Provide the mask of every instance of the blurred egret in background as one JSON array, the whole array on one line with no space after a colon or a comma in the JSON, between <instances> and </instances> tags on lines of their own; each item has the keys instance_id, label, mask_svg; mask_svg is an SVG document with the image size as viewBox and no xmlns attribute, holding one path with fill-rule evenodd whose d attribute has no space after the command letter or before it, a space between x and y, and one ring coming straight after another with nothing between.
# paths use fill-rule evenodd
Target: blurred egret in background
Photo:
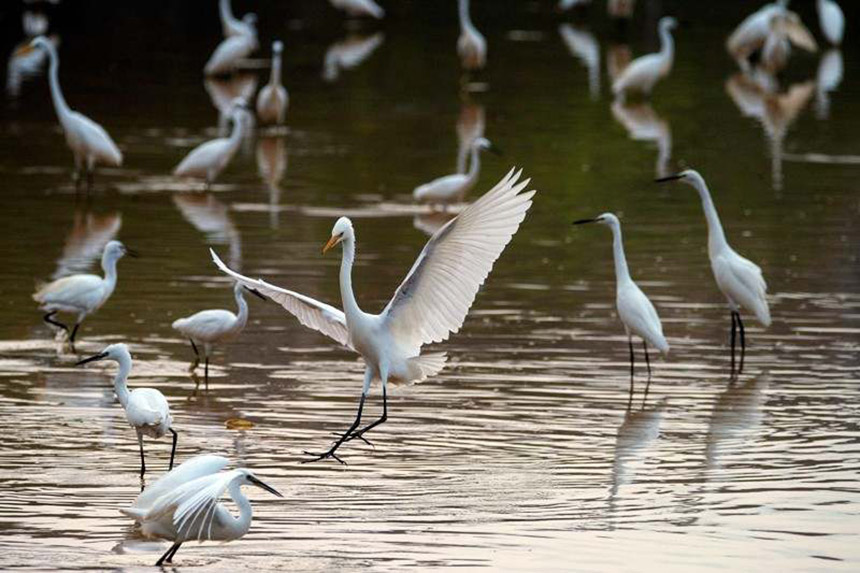
<instances>
[{"instance_id":1,"label":"blurred egret in background","mask_svg":"<svg viewBox=\"0 0 860 573\"><path fill-rule=\"evenodd\" d=\"M821 29L828 42L835 46L840 45L843 38L845 22L845 17L838 3L834 0L817 0L816 6Z\"/></svg>"},{"instance_id":2,"label":"blurred egret in background","mask_svg":"<svg viewBox=\"0 0 860 573\"><path fill-rule=\"evenodd\" d=\"M152 388L137 388L130 392L127 386L127 380L132 368L132 359L126 343L108 345L101 353L79 361L76 365L82 365L93 361L108 360L115 362L120 366L114 382L114 389L118 400L125 411L128 422L136 430L140 451L141 467L140 474L143 478L146 469L143 443L143 436L158 439L170 431L173 437L169 469L173 469L178 434L172 427L172 419L167 401L161 392Z\"/></svg>"},{"instance_id":3,"label":"blurred egret in background","mask_svg":"<svg viewBox=\"0 0 860 573\"><path fill-rule=\"evenodd\" d=\"M726 43L727 50L744 70L749 69L749 57L756 52L760 52L762 65L771 71L776 71L783 68L787 62L791 43L813 53L817 49L817 45L813 37L796 13L788 10L788 0L779 0L776 2L767 4L743 20L729 37Z\"/></svg>"},{"instance_id":4,"label":"blurred egret in background","mask_svg":"<svg viewBox=\"0 0 860 573\"><path fill-rule=\"evenodd\" d=\"M413 192L413 197L417 201L435 204L445 204L463 200L464 196L476 185L480 171L480 151L487 150L499 154L498 149L487 138L479 137L471 143L471 156L469 169L468 173L459 173L443 176L415 188Z\"/></svg>"},{"instance_id":5,"label":"blurred egret in background","mask_svg":"<svg viewBox=\"0 0 860 573\"><path fill-rule=\"evenodd\" d=\"M247 30L243 33L226 37L215 49L204 67L205 75L224 75L236 71L243 63L246 58L258 48L258 41L255 25L247 21Z\"/></svg>"},{"instance_id":6,"label":"blurred egret in background","mask_svg":"<svg viewBox=\"0 0 860 573\"><path fill-rule=\"evenodd\" d=\"M817 72L816 79L816 114L819 119L825 119L829 118L830 106L830 93L837 90L843 79L844 67L842 55L840 50L836 48L831 48L821 58Z\"/></svg>"},{"instance_id":7,"label":"blurred egret in background","mask_svg":"<svg viewBox=\"0 0 860 573\"><path fill-rule=\"evenodd\" d=\"M729 245L708 188L702 176L695 170L686 170L681 173L657 180L661 182L679 180L693 187L699 193L708 226L708 252L713 273L718 287L726 298L730 307L732 320L731 337L731 368L734 373L736 330L739 330L741 350L738 374L743 372L745 349L745 329L740 313L741 309L752 312L760 323L766 327L772 323L766 295L767 286L759 267L733 250Z\"/></svg>"},{"instance_id":8,"label":"blurred egret in background","mask_svg":"<svg viewBox=\"0 0 860 573\"><path fill-rule=\"evenodd\" d=\"M229 163L238 149L241 143L248 112L240 105L236 105L231 115L233 127L229 138L218 138L199 145L190 152L186 156L174 170L174 175L180 177L188 177L204 180L207 190L214 181Z\"/></svg>"},{"instance_id":9,"label":"blurred egret in background","mask_svg":"<svg viewBox=\"0 0 860 573\"><path fill-rule=\"evenodd\" d=\"M385 15L385 11L377 3L372 0L330 0L331 5L344 12L351 17L368 17L378 19L382 19Z\"/></svg>"},{"instance_id":10,"label":"blurred egret in background","mask_svg":"<svg viewBox=\"0 0 860 573\"><path fill-rule=\"evenodd\" d=\"M366 365L364 383L356 416L350 428L340 436L326 453L312 454L312 461L333 458L343 463L335 452L344 442L356 438L364 440L364 433L387 421L387 383L420 381L436 374L443 368L447 358L444 353L421 354L422 345L446 340L451 333L459 331L478 292L497 259L518 229L530 206L535 191L522 192L530 181L518 181L521 173L511 170L496 186L470 205L433 235L389 303L380 314L365 313L359 306L352 285L352 268L355 260L356 240L352 223L346 216L338 219L322 252L342 243L343 249L339 281L344 311L304 295L272 285L262 280L249 278L231 270L212 252L214 263L225 273L281 305L304 325L318 331L362 355ZM381 418L358 430L366 397L373 379L381 380L383 396L383 413Z\"/></svg>"},{"instance_id":11,"label":"blurred egret in background","mask_svg":"<svg viewBox=\"0 0 860 573\"><path fill-rule=\"evenodd\" d=\"M671 32L676 27L677 23L673 17L662 17L658 24L661 43L661 48L659 52L640 57L634 60L628 65L614 82L612 88L614 94L623 100L630 92L637 92L649 96L657 82L668 75L672 68L674 57L674 43Z\"/></svg>"},{"instance_id":12,"label":"blurred egret in background","mask_svg":"<svg viewBox=\"0 0 860 573\"><path fill-rule=\"evenodd\" d=\"M477 29L472 22L469 11L469 0L458 0L458 9L460 28L460 33L457 44L457 50L461 60L461 64L463 68L469 71L481 69L486 65L487 47L485 38Z\"/></svg>"},{"instance_id":13,"label":"blurred egret in background","mask_svg":"<svg viewBox=\"0 0 860 573\"><path fill-rule=\"evenodd\" d=\"M231 6L231 0L219 0L219 13L221 21L223 34L225 38L236 36L247 35L256 37L257 32L256 27L257 18L256 14L250 13L246 14L241 20L237 19L233 14Z\"/></svg>"},{"instance_id":14,"label":"blurred egret in background","mask_svg":"<svg viewBox=\"0 0 860 573\"><path fill-rule=\"evenodd\" d=\"M283 43L275 40L272 44L272 58L270 80L259 92L256 104L257 116L260 122L264 124L280 124L284 122L289 100L287 91L281 83L282 59Z\"/></svg>"},{"instance_id":15,"label":"blurred egret in background","mask_svg":"<svg viewBox=\"0 0 860 573\"><path fill-rule=\"evenodd\" d=\"M230 463L226 458L212 455L201 455L189 459L162 477L139 495L132 506L120 511L138 522L143 536L170 540L173 544L154 565L161 566L165 563L170 563L183 542L191 540L231 541L242 537L248 532L252 519L252 509L249 499L240 491L243 485L257 486L279 497L283 497L278 491L263 482L250 470L245 468L221 472ZM236 518L220 500L227 493L240 511Z\"/></svg>"}]
</instances>

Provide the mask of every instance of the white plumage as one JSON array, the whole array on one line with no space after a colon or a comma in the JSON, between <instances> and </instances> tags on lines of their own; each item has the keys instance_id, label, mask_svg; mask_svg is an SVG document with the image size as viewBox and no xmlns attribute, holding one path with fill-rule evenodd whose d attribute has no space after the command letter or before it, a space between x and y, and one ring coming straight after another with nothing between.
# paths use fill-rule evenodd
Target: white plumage
<instances>
[{"instance_id":1,"label":"white plumage","mask_svg":"<svg viewBox=\"0 0 860 573\"><path fill-rule=\"evenodd\" d=\"M444 204L463 200L464 196L476 185L480 172L480 151L493 149L491 142L485 138L479 137L473 140L470 147L471 155L469 171L465 173L459 173L443 176L413 189L413 196L415 200L430 203Z\"/></svg>"},{"instance_id":2,"label":"white plumage","mask_svg":"<svg viewBox=\"0 0 860 573\"><path fill-rule=\"evenodd\" d=\"M658 81L669 74L673 65L674 53L674 42L670 31L676 27L676 20L671 17L662 17L658 24L661 43L661 48L659 52L637 58L628 65L614 82L612 88L614 94L618 97L624 97L631 92L638 92L648 97Z\"/></svg>"},{"instance_id":3,"label":"white plumage","mask_svg":"<svg viewBox=\"0 0 860 573\"><path fill-rule=\"evenodd\" d=\"M140 448L141 464L141 477L145 472L145 462L143 444L143 435L158 439L169 431L173 434L173 441L170 462L170 468L172 469L178 433L171 427L172 419L167 401L160 391L150 388L138 388L129 392L126 382L132 367L132 359L127 345L119 343L108 346L100 353L80 361L76 365L105 359L116 362L119 366L119 370L115 378L114 387L117 398L125 411L128 422L136 431Z\"/></svg>"},{"instance_id":4,"label":"white plumage","mask_svg":"<svg viewBox=\"0 0 860 573\"><path fill-rule=\"evenodd\" d=\"M102 255L101 264L105 277L89 274L77 274L64 277L40 287L33 295L33 299L41 304L39 308L47 313L44 318L45 321L63 329L69 334L69 341L73 344L78 327L87 316L97 310L107 301L114 291L117 280L117 261L126 254L136 255L120 242L112 239L106 246ZM58 311L77 315L72 332L63 324L51 319Z\"/></svg>"},{"instance_id":5,"label":"white plumage","mask_svg":"<svg viewBox=\"0 0 860 573\"><path fill-rule=\"evenodd\" d=\"M332 82L338 79L342 70L354 69L367 59L384 42L384 35L379 32L367 37L351 36L343 40L333 43L326 51L323 64L323 79L328 82Z\"/></svg>"},{"instance_id":6,"label":"white plumage","mask_svg":"<svg viewBox=\"0 0 860 573\"><path fill-rule=\"evenodd\" d=\"M372 0L330 0L331 5L337 9L344 11L349 17L371 17L377 19L382 19L385 15L385 10Z\"/></svg>"},{"instance_id":7,"label":"white plumage","mask_svg":"<svg viewBox=\"0 0 860 573\"><path fill-rule=\"evenodd\" d=\"M252 471L244 468L221 472L229 463L228 458L212 455L201 455L190 459L165 475L141 493L130 508L120 510L140 525L141 531L145 536L170 540L174 543L162 556L155 565L169 564L183 542L193 540L231 541L243 537L249 530L252 518L252 510L249 500L241 491L242 485L254 485L281 497L280 493L257 478ZM239 517L233 516L227 507L219 501L227 493L239 509Z\"/></svg>"},{"instance_id":8,"label":"white plumage","mask_svg":"<svg viewBox=\"0 0 860 573\"><path fill-rule=\"evenodd\" d=\"M230 0L219 0L219 13L222 25L223 34L225 38L243 35L251 35L256 37L256 30L255 26L257 19L256 15L252 13L246 14L241 20L236 18L233 14Z\"/></svg>"},{"instance_id":9,"label":"white plumage","mask_svg":"<svg viewBox=\"0 0 860 573\"><path fill-rule=\"evenodd\" d=\"M205 75L219 75L228 74L238 69L243 61L259 47L255 27L249 23L250 32L226 37L215 49L204 67Z\"/></svg>"},{"instance_id":10,"label":"white plumage","mask_svg":"<svg viewBox=\"0 0 860 573\"><path fill-rule=\"evenodd\" d=\"M261 280L248 278L231 270L212 252L213 260L222 271L280 304L304 325L321 332L362 355L367 364L358 415L350 429L339 438L331 449L315 458L336 457L335 450L345 441L357 437L387 419L386 385L388 381L408 382L421 380L438 372L445 363L445 354L420 354L423 345L444 340L459 330L478 291L498 258L517 230L531 204L534 191L523 192L530 181L518 181L521 173L512 170L495 187L465 209L433 235L389 303L380 314L370 314L361 310L353 292L351 273L355 255L355 235L351 221L343 216L336 222L324 251L340 243L344 248L339 280L344 311L295 292L280 288ZM356 431L369 387L373 379L381 379L385 409L382 418L363 429Z\"/></svg>"},{"instance_id":11,"label":"white plumage","mask_svg":"<svg viewBox=\"0 0 860 573\"><path fill-rule=\"evenodd\" d=\"M747 59L755 52L761 50L762 62L769 70L774 71L783 68L790 53L790 43L812 52L818 50L814 39L797 14L787 9L788 0L779 0L762 7L742 21L729 37L726 44L727 51L746 69L748 65Z\"/></svg>"},{"instance_id":12,"label":"white plumage","mask_svg":"<svg viewBox=\"0 0 860 573\"><path fill-rule=\"evenodd\" d=\"M235 154L241 144L247 112L239 107L235 107L232 115L233 127L229 138L219 138L205 142L192 150L180 163L174 170L174 175L180 177L187 177L205 180L207 187L214 181L227 165Z\"/></svg>"},{"instance_id":13,"label":"white plumage","mask_svg":"<svg viewBox=\"0 0 860 573\"><path fill-rule=\"evenodd\" d=\"M104 128L81 113L71 110L65 100L58 80L59 57L53 42L43 36L38 36L23 51L41 49L47 52L50 61L49 76L50 87L53 104L64 133L67 144L73 153L78 178L84 172L87 176L89 186L96 165L121 166L123 159L122 153Z\"/></svg>"},{"instance_id":14,"label":"white plumage","mask_svg":"<svg viewBox=\"0 0 860 573\"><path fill-rule=\"evenodd\" d=\"M281 83L282 59L283 44L279 40L272 43L272 60L270 80L259 92L256 104L257 116L262 124L280 124L284 122L289 100L287 91Z\"/></svg>"},{"instance_id":15,"label":"white plumage","mask_svg":"<svg viewBox=\"0 0 860 573\"><path fill-rule=\"evenodd\" d=\"M477 29L472 22L469 11L469 0L458 0L460 29L461 29L457 44L457 49L461 62L462 67L467 70L474 70L481 69L486 65L487 47L485 38Z\"/></svg>"},{"instance_id":16,"label":"white plumage","mask_svg":"<svg viewBox=\"0 0 860 573\"><path fill-rule=\"evenodd\" d=\"M845 17L838 3L833 0L818 0L816 5L821 29L826 39L833 45L837 45L841 44L843 38L845 22Z\"/></svg>"}]
</instances>

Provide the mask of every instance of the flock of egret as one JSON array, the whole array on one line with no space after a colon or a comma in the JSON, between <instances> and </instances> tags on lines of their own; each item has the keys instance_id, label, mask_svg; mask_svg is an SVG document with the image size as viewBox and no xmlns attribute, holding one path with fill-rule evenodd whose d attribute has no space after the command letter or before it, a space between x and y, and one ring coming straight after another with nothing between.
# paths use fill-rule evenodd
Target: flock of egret
<instances>
[{"instance_id":1,"label":"flock of egret","mask_svg":"<svg viewBox=\"0 0 860 573\"><path fill-rule=\"evenodd\" d=\"M310 453L309 462L331 458L343 463L337 450L355 438L369 443L365 434L387 421L387 383L421 381L436 374L446 365L446 353L424 351L424 346L443 341L461 328L482 284L524 220L535 192L514 168L493 187L436 229L381 314L362 311L351 280L356 253L356 231L350 218L338 218L322 253L341 245L340 287L342 308L237 272L210 251L216 267L235 281L234 294L238 312L220 309L204 310L174 321L171 327L190 342L195 355L192 370L203 360L206 383L213 346L236 339L248 323L246 291L279 304L303 324L362 356L366 367L355 418L326 451ZM251 520L251 506L239 487L250 484L281 496L247 469L224 470L230 462L220 456L200 455L173 469L177 440L167 400L158 390L147 388L127 389L133 359L126 344L113 344L78 364L108 359L119 364L113 388L139 441L142 477L146 471L143 437L157 438L172 433L169 472L143 491L126 514L139 523L144 534L174 542L157 564L170 562L182 543L188 540L233 540L247 533ZM659 178L658 182L680 181L693 187L700 195L708 230L708 253L716 284L727 300L731 316L731 372L743 372L746 343L742 312L749 312L765 327L771 320L761 268L731 249L706 182L697 171L688 170ZM135 253L116 240L108 242L102 256L103 276L75 273L40 287L33 296L45 313L44 321L66 332L73 351L76 334L83 320L107 302L117 285L117 260ZM726 44L743 69L751 69L751 56L770 73L786 65L792 45L814 51L816 41L783 0L760 9L741 23ZM40 50L48 56L50 91L55 111L74 159L78 185L85 177L89 188L97 165L120 166L124 156L103 127L67 106L59 82L59 58L54 42L40 35L18 52ZM651 373L649 346L666 355L670 351L656 308L633 280L625 257L620 221L612 212L573 222L608 225L613 235L617 313L627 333L630 353L630 397L632 401L635 357L633 336L641 337L650 385ZM174 175L202 180L208 188L227 166L253 122L249 97L236 97L225 108L233 129L228 136L208 141L191 150L174 171ZM479 130L464 135L459 171L414 188L414 200L440 206L462 201L477 184L482 150L498 151L484 136L482 116ZM666 16L659 21L660 51L633 60L617 74L611 88L619 103L635 95L648 97L657 83L671 72L675 51L672 33L677 20ZM204 74L217 75L235 72L259 46L254 13L236 19L228 0L218 0L224 38L204 66ZM256 119L263 124L284 124L290 96L282 83L283 43L273 41L270 79L256 97ZM487 42L471 20L468 0L458 0L460 30L457 49L464 71L480 70L487 64ZM834 0L817 0L824 35L831 44L841 42L845 19ZM385 11L371 0L330 0L332 5L355 17L384 18ZM362 413L372 382L381 382L382 416L362 426ZM241 513L237 519L218 500L227 492ZM633 2L609 2L609 8L629 16ZM587 4L590 0L560 0L559 11ZM76 316L71 328L55 317L61 312ZM572 46L582 42L572 28L567 35ZM741 349L736 370L736 341Z\"/></svg>"}]
</instances>

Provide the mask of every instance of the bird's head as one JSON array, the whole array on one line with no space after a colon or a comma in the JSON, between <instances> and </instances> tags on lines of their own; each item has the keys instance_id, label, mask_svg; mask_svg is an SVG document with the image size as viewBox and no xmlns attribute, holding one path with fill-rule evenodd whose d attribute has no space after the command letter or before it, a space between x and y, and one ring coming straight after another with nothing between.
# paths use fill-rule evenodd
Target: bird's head
<instances>
[{"instance_id":1,"label":"bird's head","mask_svg":"<svg viewBox=\"0 0 860 573\"><path fill-rule=\"evenodd\" d=\"M254 485L269 492L278 497L283 498L283 495L272 487L262 481L250 470L244 468L239 470L241 477L240 485Z\"/></svg>"},{"instance_id":2,"label":"bird's head","mask_svg":"<svg viewBox=\"0 0 860 573\"><path fill-rule=\"evenodd\" d=\"M612 213L607 212L590 219L581 219L573 222L572 225L578 225L591 223L595 223L610 226L620 226L620 220Z\"/></svg>"},{"instance_id":3,"label":"bird's head","mask_svg":"<svg viewBox=\"0 0 860 573\"><path fill-rule=\"evenodd\" d=\"M247 13L242 17L242 21L246 24L251 26L255 26L258 21L258 16L254 13Z\"/></svg>"},{"instance_id":4,"label":"bird's head","mask_svg":"<svg viewBox=\"0 0 860 573\"><path fill-rule=\"evenodd\" d=\"M96 361L105 360L109 360L119 362L124 359L130 360L131 356L127 345L123 343L117 343L105 347L102 352L81 360L76 363L76 366Z\"/></svg>"},{"instance_id":5,"label":"bird's head","mask_svg":"<svg viewBox=\"0 0 860 573\"><path fill-rule=\"evenodd\" d=\"M323 248L323 254L346 239L352 239L354 233L352 224L349 218L345 217L341 217L336 222L332 229L331 236L329 240Z\"/></svg>"},{"instance_id":6,"label":"bird's head","mask_svg":"<svg viewBox=\"0 0 860 573\"><path fill-rule=\"evenodd\" d=\"M659 24L660 28L667 30L672 30L676 28L678 24L677 20L673 17L667 16L660 19Z\"/></svg>"},{"instance_id":7,"label":"bird's head","mask_svg":"<svg viewBox=\"0 0 860 573\"><path fill-rule=\"evenodd\" d=\"M283 51L283 43L279 40L277 40L272 43L272 52L275 54L281 54Z\"/></svg>"},{"instance_id":8,"label":"bird's head","mask_svg":"<svg viewBox=\"0 0 860 573\"><path fill-rule=\"evenodd\" d=\"M474 140L473 145L476 148L480 150L485 150L495 154L496 155L502 155L502 152L500 148L494 145L491 141L484 137L479 137Z\"/></svg>"},{"instance_id":9,"label":"bird's head","mask_svg":"<svg viewBox=\"0 0 860 573\"><path fill-rule=\"evenodd\" d=\"M104 257L108 259L118 260L119 259L126 255L136 258L140 255L137 252L127 247L117 240L112 240L105 246Z\"/></svg>"},{"instance_id":10,"label":"bird's head","mask_svg":"<svg viewBox=\"0 0 860 573\"><path fill-rule=\"evenodd\" d=\"M20 46L14 53L15 57L25 56L33 52L38 49L50 50L52 46L51 42L44 36L40 35L27 44Z\"/></svg>"},{"instance_id":11,"label":"bird's head","mask_svg":"<svg viewBox=\"0 0 860 573\"><path fill-rule=\"evenodd\" d=\"M656 179L655 182L659 183L663 183L678 180L699 189L704 187L705 185L703 177L696 171L691 169L688 169L673 175Z\"/></svg>"}]
</instances>

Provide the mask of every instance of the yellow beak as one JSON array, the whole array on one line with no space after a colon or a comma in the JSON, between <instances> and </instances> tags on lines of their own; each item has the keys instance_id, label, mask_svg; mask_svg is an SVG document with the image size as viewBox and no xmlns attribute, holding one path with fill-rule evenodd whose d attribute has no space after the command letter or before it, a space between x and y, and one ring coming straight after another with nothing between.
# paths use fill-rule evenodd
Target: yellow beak
<instances>
[{"instance_id":1,"label":"yellow beak","mask_svg":"<svg viewBox=\"0 0 860 573\"><path fill-rule=\"evenodd\" d=\"M14 54L15 57L18 57L26 55L34 51L36 49L29 44L25 44L17 49Z\"/></svg>"},{"instance_id":2,"label":"yellow beak","mask_svg":"<svg viewBox=\"0 0 860 573\"><path fill-rule=\"evenodd\" d=\"M336 236L332 236L322 249L322 253L324 254L333 247L337 245L340 241L340 237Z\"/></svg>"}]
</instances>

